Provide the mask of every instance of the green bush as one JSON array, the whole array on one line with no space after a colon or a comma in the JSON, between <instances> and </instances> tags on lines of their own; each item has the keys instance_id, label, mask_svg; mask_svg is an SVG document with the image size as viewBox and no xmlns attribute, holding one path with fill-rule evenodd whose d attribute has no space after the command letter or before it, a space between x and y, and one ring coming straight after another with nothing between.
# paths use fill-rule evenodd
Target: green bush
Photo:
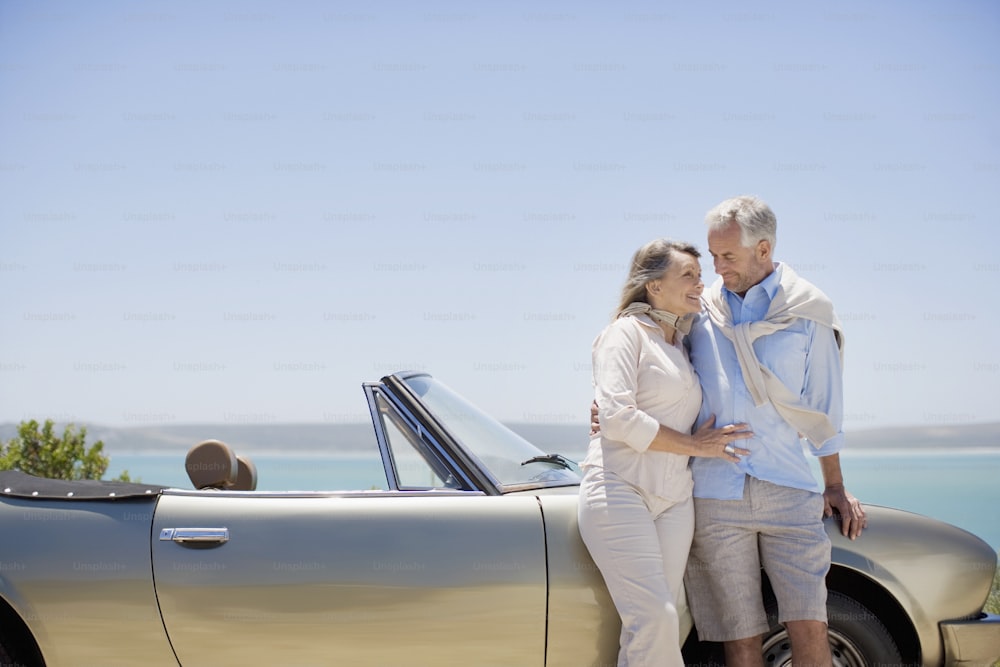
<instances>
[{"instance_id":1,"label":"green bush","mask_svg":"<svg viewBox=\"0 0 1000 667\"><path fill-rule=\"evenodd\" d=\"M1000 567L994 574L992 588L982 611L994 614L1000 614ZM1000 667L1000 660L993 663L993 667ZM997 556L1000 557L1000 551Z\"/></svg>"},{"instance_id":2,"label":"green bush","mask_svg":"<svg viewBox=\"0 0 1000 667\"><path fill-rule=\"evenodd\" d=\"M90 448L86 448L86 427L78 429L72 424L66 426L61 437L55 434L53 421L48 419L40 429L37 421L31 420L18 424L18 435L4 445L0 443L0 470L18 470L35 476L58 479L74 480L89 479L99 481L107 470L109 458L103 455L103 442L97 441ZM130 481L127 470L115 480Z\"/></svg>"},{"instance_id":3,"label":"green bush","mask_svg":"<svg viewBox=\"0 0 1000 667\"><path fill-rule=\"evenodd\" d=\"M984 611L988 613L1000 614L1000 568L994 573L993 585L985 606L984 607Z\"/></svg>"}]
</instances>

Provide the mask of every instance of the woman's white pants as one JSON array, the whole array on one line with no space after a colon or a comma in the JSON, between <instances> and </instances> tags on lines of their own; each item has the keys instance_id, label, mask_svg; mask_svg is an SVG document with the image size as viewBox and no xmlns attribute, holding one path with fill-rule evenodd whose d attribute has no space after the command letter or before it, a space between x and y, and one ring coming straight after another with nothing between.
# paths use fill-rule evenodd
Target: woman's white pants
<instances>
[{"instance_id":1,"label":"woman's white pants","mask_svg":"<svg viewBox=\"0 0 1000 667\"><path fill-rule=\"evenodd\" d=\"M618 667L682 667L680 627L680 614L686 607L683 586L683 577L694 530L694 512L691 497L677 503L652 496L609 471L596 467L587 467L580 487L579 526L582 538L601 573L622 621Z\"/></svg>"}]
</instances>

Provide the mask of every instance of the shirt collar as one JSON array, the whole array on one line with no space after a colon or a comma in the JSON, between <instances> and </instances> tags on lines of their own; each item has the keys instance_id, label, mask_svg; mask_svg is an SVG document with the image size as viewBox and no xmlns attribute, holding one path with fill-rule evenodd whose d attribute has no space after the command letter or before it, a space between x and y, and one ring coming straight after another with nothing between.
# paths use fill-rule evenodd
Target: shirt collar
<instances>
[{"instance_id":1,"label":"shirt collar","mask_svg":"<svg viewBox=\"0 0 1000 667\"><path fill-rule=\"evenodd\" d=\"M767 296L768 301L773 299L780 285L781 276L783 264L780 262L774 262L775 269L760 282L750 288L747 292L748 297L753 292L763 290ZM724 285L722 289L727 299L733 299L742 300L742 298L737 294L728 290Z\"/></svg>"},{"instance_id":2,"label":"shirt collar","mask_svg":"<svg viewBox=\"0 0 1000 667\"><path fill-rule=\"evenodd\" d=\"M639 323L650 329L654 330L658 335L666 341L666 335L662 328L647 314L643 313L635 314L628 316L633 318ZM680 330L676 330L674 341L673 345L676 345L688 335Z\"/></svg>"}]
</instances>

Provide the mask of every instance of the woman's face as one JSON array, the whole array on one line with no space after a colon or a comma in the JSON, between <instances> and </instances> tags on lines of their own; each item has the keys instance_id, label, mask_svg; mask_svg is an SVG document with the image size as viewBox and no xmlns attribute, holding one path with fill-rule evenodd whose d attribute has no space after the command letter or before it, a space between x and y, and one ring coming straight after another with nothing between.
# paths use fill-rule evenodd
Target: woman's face
<instances>
[{"instance_id":1,"label":"woman's face","mask_svg":"<svg viewBox=\"0 0 1000 667\"><path fill-rule=\"evenodd\" d=\"M678 316L700 312L701 308L700 297L704 288L701 276L701 269L697 258L684 252L672 251L670 265L661 278L646 284L648 302L655 308L668 311Z\"/></svg>"}]
</instances>

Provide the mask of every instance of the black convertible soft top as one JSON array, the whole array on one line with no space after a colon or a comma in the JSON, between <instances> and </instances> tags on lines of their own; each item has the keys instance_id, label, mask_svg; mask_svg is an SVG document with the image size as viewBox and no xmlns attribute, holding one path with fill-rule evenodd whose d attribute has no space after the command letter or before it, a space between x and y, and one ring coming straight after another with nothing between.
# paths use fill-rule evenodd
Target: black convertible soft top
<instances>
[{"instance_id":1,"label":"black convertible soft top","mask_svg":"<svg viewBox=\"0 0 1000 667\"><path fill-rule=\"evenodd\" d=\"M107 500L144 498L155 499L166 486L149 484L94 480L86 480L72 481L37 477L20 471L0 471L0 497L6 496L24 498L75 500Z\"/></svg>"}]
</instances>

